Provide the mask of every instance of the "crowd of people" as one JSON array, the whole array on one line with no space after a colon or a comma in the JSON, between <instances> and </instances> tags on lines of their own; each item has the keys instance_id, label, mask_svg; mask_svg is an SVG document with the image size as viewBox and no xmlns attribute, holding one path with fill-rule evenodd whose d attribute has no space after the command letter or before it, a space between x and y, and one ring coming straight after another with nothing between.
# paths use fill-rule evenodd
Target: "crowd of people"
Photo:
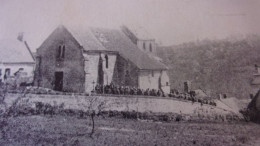
<instances>
[{"instance_id":1,"label":"crowd of people","mask_svg":"<svg viewBox=\"0 0 260 146\"><path fill-rule=\"evenodd\" d=\"M95 87L94 91L91 91L99 94L108 94L125 95L139 95L154 96L158 96L165 97L165 95L163 91L162 90L150 89L149 88L145 90L139 88L126 86L120 86L111 84L109 85L101 85L97 84Z\"/></svg>"},{"instance_id":2,"label":"crowd of people","mask_svg":"<svg viewBox=\"0 0 260 146\"><path fill-rule=\"evenodd\" d=\"M189 93L182 93L175 89L170 90L170 94L166 95L162 90L150 89L149 88L145 90L135 87L124 86L112 85L114 84L106 85L101 85L97 84L92 92L98 94L106 94L125 95L136 95L153 96L164 97L168 96L169 97L176 98L184 100L188 100L194 102L198 102L202 104L206 104L215 105L217 104L212 100L208 99L204 99L197 97L194 91L190 91Z\"/></svg>"},{"instance_id":3,"label":"crowd of people","mask_svg":"<svg viewBox=\"0 0 260 146\"><path fill-rule=\"evenodd\" d=\"M92 92L99 94L107 94L126 95L139 95L152 96L167 97L165 96L176 98L193 101L194 102L199 102L204 103L206 104L212 102L209 100L197 98L195 92L193 91L188 92L190 93L182 93L180 92L176 89L171 89L170 93L166 95L162 90L150 89L149 88L147 89L146 90L135 87L124 86L120 86L112 84L108 85L101 85L97 84Z\"/></svg>"},{"instance_id":4,"label":"crowd of people","mask_svg":"<svg viewBox=\"0 0 260 146\"><path fill-rule=\"evenodd\" d=\"M177 90L176 89L172 89L169 95L169 97L177 98L180 99L189 100L193 102L198 102L202 104L209 104L215 106L216 106L216 103L212 100L209 99L209 97L205 98L197 97L195 92L193 91L188 92L190 93L181 93Z\"/></svg>"}]
</instances>

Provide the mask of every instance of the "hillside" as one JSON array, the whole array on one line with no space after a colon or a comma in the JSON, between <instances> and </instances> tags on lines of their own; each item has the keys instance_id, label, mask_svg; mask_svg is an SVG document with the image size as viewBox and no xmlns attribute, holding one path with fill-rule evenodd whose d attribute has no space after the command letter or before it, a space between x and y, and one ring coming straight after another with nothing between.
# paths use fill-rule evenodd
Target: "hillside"
<instances>
[{"instance_id":1,"label":"hillside","mask_svg":"<svg viewBox=\"0 0 260 146\"><path fill-rule=\"evenodd\" d=\"M238 98L248 98L250 93L255 94L250 86L250 81L252 80L252 76L255 72L254 64L260 64L260 36L253 35L242 38L232 38L221 40L205 40L198 42L193 42L181 44L182 45L163 47L158 47L158 54L169 67L169 74L171 82L171 87L176 89L183 90L183 82L189 79L192 83L192 88L195 89L200 88L205 91L209 94L215 97L220 93L224 93L230 96L234 96Z\"/></svg>"}]
</instances>

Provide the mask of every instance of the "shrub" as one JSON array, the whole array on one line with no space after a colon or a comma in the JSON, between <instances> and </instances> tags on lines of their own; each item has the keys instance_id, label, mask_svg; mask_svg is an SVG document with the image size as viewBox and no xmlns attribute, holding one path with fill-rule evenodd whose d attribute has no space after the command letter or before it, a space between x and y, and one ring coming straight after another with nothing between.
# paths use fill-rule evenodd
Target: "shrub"
<instances>
[{"instance_id":1,"label":"shrub","mask_svg":"<svg viewBox=\"0 0 260 146\"><path fill-rule=\"evenodd\" d=\"M171 118L170 117L169 115L159 115L158 118L159 121L168 122L169 122Z\"/></svg>"},{"instance_id":2,"label":"shrub","mask_svg":"<svg viewBox=\"0 0 260 146\"><path fill-rule=\"evenodd\" d=\"M180 121L182 120L182 115L177 115L175 119L175 121L179 122Z\"/></svg>"}]
</instances>

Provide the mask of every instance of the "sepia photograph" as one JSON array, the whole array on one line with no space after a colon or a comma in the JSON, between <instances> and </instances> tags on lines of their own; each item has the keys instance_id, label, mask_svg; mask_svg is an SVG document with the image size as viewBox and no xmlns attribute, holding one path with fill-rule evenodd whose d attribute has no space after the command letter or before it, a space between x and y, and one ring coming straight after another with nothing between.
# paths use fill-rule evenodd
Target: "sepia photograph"
<instances>
[{"instance_id":1,"label":"sepia photograph","mask_svg":"<svg viewBox=\"0 0 260 146\"><path fill-rule=\"evenodd\" d=\"M0 146L160 146L260 146L260 0L40 0L0 0Z\"/></svg>"}]
</instances>

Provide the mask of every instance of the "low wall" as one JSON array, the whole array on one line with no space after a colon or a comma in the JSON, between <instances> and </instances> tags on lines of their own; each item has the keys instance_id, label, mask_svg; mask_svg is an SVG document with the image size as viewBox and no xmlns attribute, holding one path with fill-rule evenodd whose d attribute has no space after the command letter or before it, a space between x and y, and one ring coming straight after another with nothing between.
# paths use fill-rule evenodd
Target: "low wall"
<instances>
[{"instance_id":1,"label":"low wall","mask_svg":"<svg viewBox=\"0 0 260 146\"><path fill-rule=\"evenodd\" d=\"M235 114L231 111L226 108L204 104L202 105L201 103L181 100L170 98L155 97L139 96L101 96L95 95L91 96L75 95L51 95L43 94L45 95L37 94L27 94L26 96L29 100L29 102L33 103L40 102L44 103L48 103L52 105L57 105L64 104L64 109L74 109L86 111L89 107L91 102L95 101L94 106L98 106L98 103L102 102L106 103L106 111L112 110L113 111L132 111L143 112L164 113L176 113L187 114L191 115L194 114L199 115L197 114L210 115L220 115ZM19 94L8 94L7 98L15 98L19 96Z\"/></svg>"}]
</instances>

